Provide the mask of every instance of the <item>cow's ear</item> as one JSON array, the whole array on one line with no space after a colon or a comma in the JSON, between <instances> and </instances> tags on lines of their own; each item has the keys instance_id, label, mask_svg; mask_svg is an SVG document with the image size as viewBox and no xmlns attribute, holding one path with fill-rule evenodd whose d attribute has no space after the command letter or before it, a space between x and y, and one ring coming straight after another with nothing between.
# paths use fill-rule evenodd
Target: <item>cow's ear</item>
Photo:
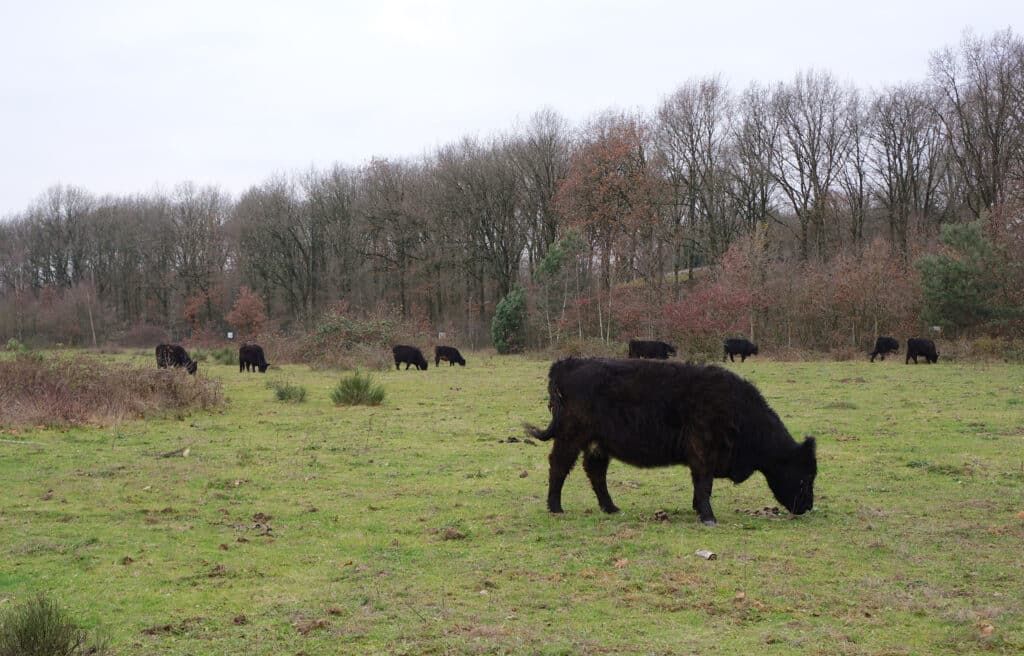
<instances>
[{"instance_id":1,"label":"cow's ear","mask_svg":"<svg viewBox=\"0 0 1024 656\"><path fill-rule=\"evenodd\" d=\"M800 448L806 459L811 462L815 461L816 455L816 438L813 436L806 436L805 439Z\"/></svg>"}]
</instances>

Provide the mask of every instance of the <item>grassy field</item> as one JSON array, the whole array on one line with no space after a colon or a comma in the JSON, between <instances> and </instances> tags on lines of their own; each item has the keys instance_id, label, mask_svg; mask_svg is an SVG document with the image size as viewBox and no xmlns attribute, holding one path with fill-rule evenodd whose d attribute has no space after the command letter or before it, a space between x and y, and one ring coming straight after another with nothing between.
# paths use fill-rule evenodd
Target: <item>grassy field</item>
<instances>
[{"instance_id":1,"label":"grassy field","mask_svg":"<svg viewBox=\"0 0 1024 656\"><path fill-rule=\"evenodd\" d=\"M88 626L103 625L117 654L939 654L1024 653L1024 473L1024 367L1005 365L747 362L728 366L756 383L795 436L818 435L817 509L798 519L763 511L776 504L760 474L739 486L718 480L712 500L720 525L705 529L692 512L689 471L682 468L639 470L613 461L608 478L620 515L602 515L581 467L566 482L563 517L545 512L548 445L523 442L522 421L547 425L546 361L468 355L469 366L378 374L389 395L381 407L334 408L327 394L342 374L292 366L241 376L235 367L203 363L199 373L224 379L227 411L85 429L8 431L0 437L0 607L43 590ZM264 382L282 378L309 388L302 404L278 403ZM715 551L715 561L693 555L698 548ZM187 447L188 456L159 457Z\"/></svg>"}]
</instances>

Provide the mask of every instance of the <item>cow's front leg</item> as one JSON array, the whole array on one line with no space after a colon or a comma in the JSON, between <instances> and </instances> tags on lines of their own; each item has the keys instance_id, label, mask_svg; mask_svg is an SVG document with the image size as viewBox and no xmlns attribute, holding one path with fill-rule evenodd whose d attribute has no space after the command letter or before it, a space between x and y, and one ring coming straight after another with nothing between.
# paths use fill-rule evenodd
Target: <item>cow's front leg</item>
<instances>
[{"instance_id":1,"label":"cow's front leg","mask_svg":"<svg viewBox=\"0 0 1024 656\"><path fill-rule=\"evenodd\" d=\"M549 487L547 503L548 510L553 513L562 513L561 494L565 479L574 466L579 454L579 449L574 445L561 442L556 440L549 458Z\"/></svg>"},{"instance_id":2,"label":"cow's front leg","mask_svg":"<svg viewBox=\"0 0 1024 656\"><path fill-rule=\"evenodd\" d=\"M709 474L703 474L695 471L691 471L694 490L693 495L693 507L702 523L707 526L715 526L717 522L711 507L710 500L713 483L713 476Z\"/></svg>"},{"instance_id":3,"label":"cow's front leg","mask_svg":"<svg viewBox=\"0 0 1024 656\"><path fill-rule=\"evenodd\" d=\"M600 508L607 513L614 513L619 512L619 508L613 503L607 487L606 474L610 460L608 455L598 447L593 446L585 450L583 458L583 466L587 474L598 500Z\"/></svg>"}]
</instances>

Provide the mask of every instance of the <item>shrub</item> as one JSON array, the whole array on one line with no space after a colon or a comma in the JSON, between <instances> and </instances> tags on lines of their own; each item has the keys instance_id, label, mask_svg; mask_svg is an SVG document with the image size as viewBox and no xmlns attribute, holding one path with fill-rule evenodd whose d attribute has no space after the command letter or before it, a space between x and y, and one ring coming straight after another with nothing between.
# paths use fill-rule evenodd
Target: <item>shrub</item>
<instances>
[{"instance_id":1,"label":"shrub","mask_svg":"<svg viewBox=\"0 0 1024 656\"><path fill-rule=\"evenodd\" d=\"M26 346L14 337L8 339L6 347L7 350L13 352L25 352L28 350Z\"/></svg>"},{"instance_id":2,"label":"shrub","mask_svg":"<svg viewBox=\"0 0 1024 656\"><path fill-rule=\"evenodd\" d=\"M182 368L161 369L120 364L108 364L97 358L85 356L43 358L34 352L0 360L0 425L77 425L114 422L143 417L151 413L169 410L182 411L193 409L213 410L223 405L224 400L221 383L201 376L189 376Z\"/></svg>"},{"instance_id":3,"label":"shrub","mask_svg":"<svg viewBox=\"0 0 1024 656\"><path fill-rule=\"evenodd\" d=\"M6 609L0 617L0 656L70 656L107 653L106 646L101 639L95 637L93 645L88 645L88 633L77 625L57 603L41 595L23 603Z\"/></svg>"},{"instance_id":4,"label":"shrub","mask_svg":"<svg viewBox=\"0 0 1024 656\"><path fill-rule=\"evenodd\" d=\"M211 350L209 353L209 358L218 363L224 365L235 365L238 363L237 358L237 349L231 346L226 346L221 348Z\"/></svg>"},{"instance_id":5,"label":"shrub","mask_svg":"<svg viewBox=\"0 0 1024 656\"><path fill-rule=\"evenodd\" d=\"M522 343L522 332L525 324L526 314L526 302L524 290L520 287L514 287L497 305L491 327L492 342L499 353L503 354L513 352L519 349Z\"/></svg>"},{"instance_id":6,"label":"shrub","mask_svg":"<svg viewBox=\"0 0 1024 656\"><path fill-rule=\"evenodd\" d=\"M337 386L330 391L330 399L337 405L380 405L386 396L383 386L374 383L373 377L369 374L364 375L358 370L352 375L341 379Z\"/></svg>"},{"instance_id":7,"label":"shrub","mask_svg":"<svg viewBox=\"0 0 1024 656\"><path fill-rule=\"evenodd\" d=\"M302 403L305 399L307 391L305 387L294 384L288 381L273 380L266 383L266 387L274 391L276 399L283 402Z\"/></svg>"}]
</instances>

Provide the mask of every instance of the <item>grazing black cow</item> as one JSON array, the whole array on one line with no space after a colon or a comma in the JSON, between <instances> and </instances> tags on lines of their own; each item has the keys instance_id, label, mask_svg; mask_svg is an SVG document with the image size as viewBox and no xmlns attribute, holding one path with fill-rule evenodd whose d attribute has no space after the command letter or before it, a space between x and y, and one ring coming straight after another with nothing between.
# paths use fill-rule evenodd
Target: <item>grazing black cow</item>
<instances>
[{"instance_id":1,"label":"grazing black cow","mask_svg":"<svg viewBox=\"0 0 1024 656\"><path fill-rule=\"evenodd\" d=\"M258 370L261 373L265 373L270 364L265 359L264 351L261 346L254 344L242 344L239 349L239 371L250 371L254 372Z\"/></svg>"},{"instance_id":2,"label":"grazing black cow","mask_svg":"<svg viewBox=\"0 0 1024 656\"><path fill-rule=\"evenodd\" d=\"M894 353L898 353L900 347L898 340L891 337L883 336L879 336L876 341L873 352L869 354L870 356L870 362L873 362L876 356L880 356L883 362L886 354Z\"/></svg>"},{"instance_id":3,"label":"grazing black cow","mask_svg":"<svg viewBox=\"0 0 1024 656\"><path fill-rule=\"evenodd\" d=\"M935 344L932 340L921 338L909 338L907 341L907 348L905 364L909 364L909 360L913 359L915 364L918 364L917 357L924 356L928 364L936 363L939 356Z\"/></svg>"},{"instance_id":4,"label":"grazing black cow","mask_svg":"<svg viewBox=\"0 0 1024 656\"><path fill-rule=\"evenodd\" d=\"M734 355L741 355L741 362L745 362L746 357L756 355L758 355L758 346L748 340L741 338L728 338L723 341L724 349L723 362L728 358L730 362L734 362Z\"/></svg>"},{"instance_id":5,"label":"grazing black cow","mask_svg":"<svg viewBox=\"0 0 1024 656\"><path fill-rule=\"evenodd\" d=\"M462 355L456 348L448 346L435 346L434 352L435 354L435 366L439 366L439 362L442 360L448 361L450 367L456 364L464 367L466 363Z\"/></svg>"},{"instance_id":6,"label":"grazing black cow","mask_svg":"<svg viewBox=\"0 0 1024 656\"><path fill-rule=\"evenodd\" d=\"M660 359L667 359L676 354L676 350L674 346L662 341L630 340L629 345L628 358L635 358Z\"/></svg>"},{"instance_id":7,"label":"grazing black cow","mask_svg":"<svg viewBox=\"0 0 1024 656\"><path fill-rule=\"evenodd\" d=\"M547 505L550 512L562 513L561 492L565 479L582 451L584 467L602 510L611 514L618 510L608 492L606 473L611 457L641 468L684 464L690 467L694 487L693 506L704 525L716 523L710 502L713 478L728 478L738 484L761 470L777 500L794 514L802 514L813 507L813 488L816 471L815 439L809 436L801 445L794 441L777 415L753 385L725 369L674 362L569 358L551 365L548 384L552 421L545 430L526 425L528 433L540 440L555 440L551 451Z\"/></svg>"},{"instance_id":8,"label":"grazing black cow","mask_svg":"<svg viewBox=\"0 0 1024 656\"><path fill-rule=\"evenodd\" d=\"M156 359L158 367L162 368L173 367L184 367L189 374L195 374L198 367L198 363L192 359L184 348L178 345L161 344L156 347Z\"/></svg>"},{"instance_id":9,"label":"grazing black cow","mask_svg":"<svg viewBox=\"0 0 1024 656\"><path fill-rule=\"evenodd\" d=\"M396 369L399 369L400 362L406 364L405 369L408 370L410 364L415 366L418 370L428 370L428 363L421 351L417 347L405 345L397 345L392 348Z\"/></svg>"}]
</instances>

